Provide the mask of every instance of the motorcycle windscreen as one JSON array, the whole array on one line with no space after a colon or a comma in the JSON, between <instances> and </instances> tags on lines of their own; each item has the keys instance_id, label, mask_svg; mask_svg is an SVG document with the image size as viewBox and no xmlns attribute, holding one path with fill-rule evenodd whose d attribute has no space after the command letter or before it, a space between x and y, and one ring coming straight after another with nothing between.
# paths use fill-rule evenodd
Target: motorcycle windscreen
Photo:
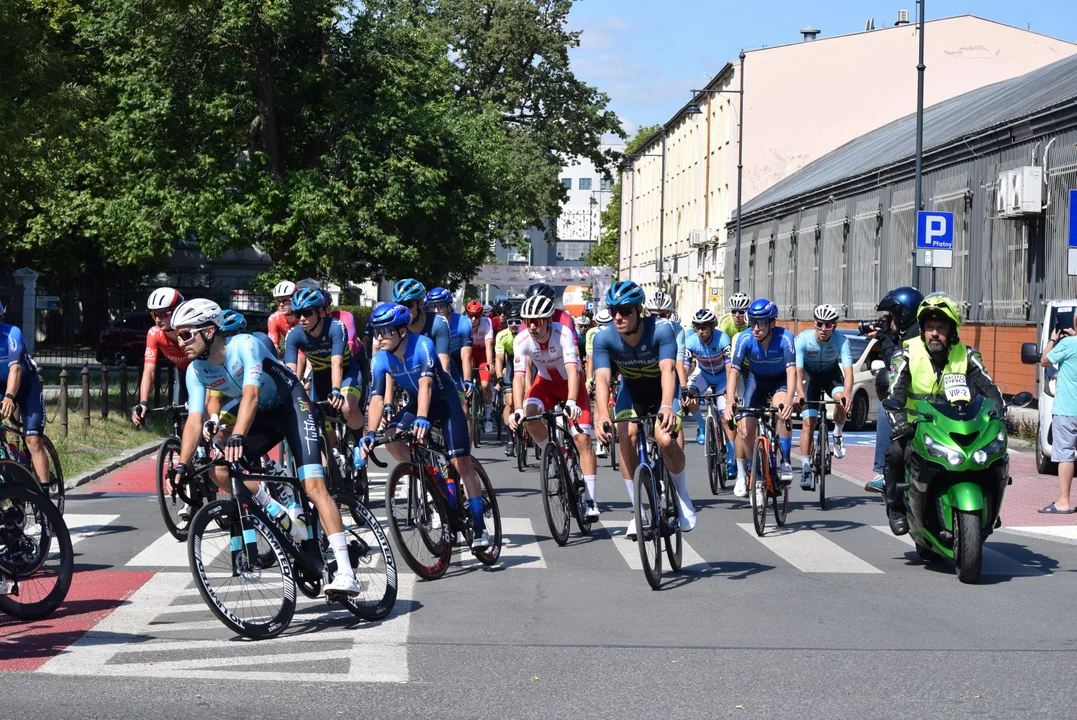
<instances>
[{"instance_id":1,"label":"motorcycle windscreen","mask_svg":"<svg viewBox=\"0 0 1077 720\"><path fill-rule=\"evenodd\" d=\"M963 422L971 420L975 418L979 415L984 399L984 395L977 395L968 402L964 402L960 401L952 403L947 401L931 402L932 408L940 414L949 419Z\"/></svg>"}]
</instances>

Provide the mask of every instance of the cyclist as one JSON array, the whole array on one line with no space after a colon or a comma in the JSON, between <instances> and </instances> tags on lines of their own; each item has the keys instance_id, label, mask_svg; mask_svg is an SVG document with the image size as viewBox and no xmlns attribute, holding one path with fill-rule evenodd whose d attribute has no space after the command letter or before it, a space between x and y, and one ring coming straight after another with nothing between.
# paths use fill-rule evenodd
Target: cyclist
<instances>
[{"instance_id":1,"label":"cyclist","mask_svg":"<svg viewBox=\"0 0 1077 720\"><path fill-rule=\"evenodd\" d=\"M332 310L333 301L331 293L327 290L322 290L323 300L323 307L326 318L338 320L346 330L347 343L350 350L352 359L359 365L360 376L364 381L364 389L370 377L369 357L362 338L357 332L356 322L354 316L350 311L340 309Z\"/></svg>"},{"instance_id":2,"label":"cyclist","mask_svg":"<svg viewBox=\"0 0 1077 720\"><path fill-rule=\"evenodd\" d=\"M634 281L615 282L606 293L605 301L612 317L612 330L608 328L597 335L593 346L596 387L597 432L600 443L609 444L611 437L605 426L609 419L609 396L612 372L615 368L621 372L622 384L616 399L617 417L657 415L654 432L679 497L680 527L685 533L695 528L697 518L687 490L684 452L673 439L672 434L680 430L680 420L673 407L677 391L676 356L676 340L672 324L658 317L642 315L645 293ZM638 462L635 450L636 425L624 422L617 428L621 443L621 470L631 502L634 508L634 476ZM636 528L634 520L628 531L628 538L635 540Z\"/></svg>"},{"instance_id":3,"label":"cyclist","mask_svg":"<svg viewBox=\"0 0 1077 720\"><path fill-rule=\"evenodd\" d=\"M537 295L541 295L556 303L556 293L552 287L546 283L540 282L533 284L526 289L525 294L525 299ZM577 332L571 316L568 312L560 308L555 308L552 321L571 328L573 334L574 342L577 342Z\"/></svg>"},{"instance_id":4,"label":"cyclist","mask_svg":"<svg viewBox=\"0 0 1077 720\"><path fill-rule=\"evenodd\" d=\"M506 320L506 327L498 333L495 339L495 368L496 372L495 391L504 395L503 423L507 428L511 416L515 407L511 390L511 376L514 348L514 340L522 323L518 310L510 310ZM515 435L510 432L505 448L505 455L511 457L515 452ZM505 385L506 381L509 385L507 393Z\"/></svg>"},{"instance_id":5,"label":"cyclist","mask_svg":"<svg viewBox=\"0 0 1077 720\"><path fill-rule=\"evenodd\" d=\"M592 323L592 318L586 314L582 314L573 320L576 328L576 337L578 358L582 361L587 359L586 335Z\"/></svg>"},{"instance_id":6,"label":"cyclist","mask_svg":"<svg viewBox=\"0 0 1077 720\"><path fill-rule=\"evenodd\" d=\"M181 373L185 372L189 364L189 360L176 339L176 331L171 328L171 318L174 311L184 300L182 295L171 287L160 287L153 291L148 298L147 307L154 321L154 326L150 328L147 334L142 377L140 382L139 401L132 410L132 422L137 426L142 426L148 406L148 401L156 376L156 371L159 355L171 363L177 368L177 380L174 384L172 404L181 404L186 401L187 394Z\"/></svg>"},{"instance_id":7,"label":"cyclist","mask_svg":"<svg viewBox=\"0 0 1077 720\"><path fill-rule=\"evenodd\" d=\"M409 395L408 405L393 416L386 431L392 435L409 428L420 442L424 440L433 422L441 423L447 454L465 486L476 532L472 545L473 551L489 547L489 533L484 524L481 488L472 463L466 415L456 400L455 384L436 358L433 341L427 337L415 334L409 329L410 311L397 303L387 303L373 313L370 320L379 349L375 354L372 367L373 389L368 416L368 433L360 441L358 449L365 460L375 438L375 431L381 421L386 390L386 379L391 376ZM401 443L393 442L386 446L393 457L402 462L409 459L408 448Z\"/></svg>"},{"instance_id":8,"label":"cyclist","mask_svg":"<svg viewBox=\"0 0 1077 720\"><path fill-rule=\"evenodd\" d=\"M261 343L250 335L242 334L225 339L220 332L223 311L216 303L203 298L185 301L173 311L172 321L180 344L190 361L186 375L189 398L189 417L183 432L180 460L171 471L173 478L184 476L202 432L207 392L210 388L237 404L235 422L225 442L225 460L238 463L244 458L259 458L285 439L296 460L298 474L307 495L317 510L338 566L336 576L325 588L326 593L358 594L361 589L352 569L347 542L339 509L327 491L320 459L316 423L311 413L309 398L298 378ZM247 483L256 500L273 517L280 518L288 513L271 497L263 484ZM228 468L212 467L209 475L221 489L231 492ZM292 532L306 537L306 526L301 522L293 522Z\"/></svg>"},{"instance_id":9,"label":"cyclist","mask_svg":"<svg viewBox=\"0 0 1077 720\"><path fill-rule=\"evenodd\" d=\"M569 328L553 321L554 302L541 294L526 299L520 312L528 327L516 336L514 343L513 366L513 398L517 409L510 418L509 427L515 432L517 425L526 417L535 416L562 404L565 414L574 424L569 430L580 456L580 464L586 489L586 521L596 521L601 516L596 501L597 464L591 441L591 411L586 389L582 383L575 343ZM549 441L547 430L542 421L528 421L528 431L543 451ZM525 393L524 389L528 374L528 360L535 367L535 378Z\"/></svg>"},{"instance_id":10,"label":"cyclist","mask_svg":"<svg viewBox=\"0 0 1077 720\"><path fill-rule=\"evenodd\" d=\"M585 365L586 385L589 392L589 396L593 397L595 390L594 377L593 346L594 340L600 330L611 321L609 310L603 306L595 317L595 324L587 330L585 338ZM595 443L596 447L596 457L605 458L608 454L607 446L599 442L596 437Z\"/></svg>"},{"instance_id":11,"label":"cyclist","mask_svg":"<svg viewBox=\"0 0 1077 720\"><path fill-rule=\"evenodd\" d=\"M792 388L796 387L796 359L793 336L787 329L777 326L778 306L765 298L759 298L750 305L747 312L752 331L740 333L733 344L732 359L727 371L726 390L726 405L731 408L735 400L739 379L743 371L745 376L744 399L746 407L761 407L768 403L774 407L780 407L778 432L781 455L779 478L785 484L792 482L791 455L791 431L786 425L792 414ZM742 442L747 454L754 445L757 433L757 418L750 415L737 416ZM738 457L738 476L734 491L737 497L747 497L747 485L748 469L744 458ZM726 425L732 425L732 417L728 417Z\"/></svg>"},{"instance_id":12,"label":"cyclist","mask_svg":"<svg viewBox=\"0 0 1077 720\"><path fill-rule=\"evenodd\" d=\"M685 363L686 354L685 347L685 333L675 316L672 299L666 292L656 291L647 301L646 306L648 313L655 315L670 322L674 328L676 344L676 359L675 370L678 380L678 390L674 402L674 408L678 415L681 411L681 388L687 387L687 367ZM680 433L677 438L678 444L683 451L685 441L684 434Z\"/></svg>"},{"instance_id":13,"label":"cyclist","mask_svg":"<svg viewBox=\"0 0 1077 720\"><path fill-rule=\"evenodd\" d=\"M220 332L226 339L238 334L246 333L247 325L245 317L237 311L230 309L226 309L222 311L222 320L220 328ZM262 332L257 331L250 334L261 342L269 349L271 353L276 353L276 349L268 335Z\"/></svg>"},{"instance_id":14,"label":"cyclist","mask_svg":"<svg viewBox=\"0 0 1077 720\"><path fill-rule=\"evenodd\" d=\"M391 302L408 308L411 320L409 327L411 334L421 334L428 337L434 342L435 352L447 374L451 372L450 355L449 357L450 339L449 327L444 317L433 311L426 304L427 292L425 286L415 278L405 278L396 282L391 293ZM377 353L377 341L372 344L372 352ZM373 326L368 321L368 329L373 330Z\"/></svg>"},{"instance_id":15,"label":"cyclist","mask_svg":"<svg viewBox=\"0 0 1077 720\"><path fill-rule=\"evenodd\" d=\"M49 482L49 460L41 439L46 423L44 408L43 391L36 365L26 350L22 332L18 327L3 322L4 308L0 302L0 382L4 383L5 390L0 406L0 418L8 420L18 408L20 413L27 446L39 483L46 487ZM4 586L0 577L0 587Z\"/></svg>"},{"instance_id":16,"label":"cyclist","mask_svg":"<svg viewBox=\"0 0 1077 720\"><path fill-rule=\"evenodd\" d=\"M281 281L276 284L272 291L277 310L271 314L268 320L267 333L278 350L278 357L283 351L284 341L290 329L296 325L298 319L293 312L290 304L292 297L296 291L296 284L290 281Z\"/></svg>"},{"instance_id":17,"label":"cyclist","mask_svg":"<svg viewBox=\"0 0 1077 720\"><path fill-rule=\"evenodd\" d=\"M738 334L748 328L749 324L746 315L748 309L752 302L750 296L742 292L738 292L729 297L728 304L728 313L721 318L716 328L729 336L732 344Z\"/></svg>"},{"instance_id":18,"label":"cyclist","mask_svg":"<svg viewBox=\"0 0 1077 720\"><path fill-rule=\"evenodd\" d=\"M436 287L427 293L426 300L428 306L443 317L448 327L451 376L461 392L461 401L467 416L467 402L474 392L474 386L472 374L472 334L470 321L464 316L454 311L452 294L444 288Z\"/></svg>"},{"instance_id":19,"label":"cyclist","mask_svg":"<svg viewBox=\"0 0 1077 720\"><path fill-rule=\"evenodd\" d=\"M490 382L490 361L494 356L494 332L491 320L485 316L484 306L477 299L467 303L466 312L470 326L472 361L473 366L478 368L484 408L485 432L493 432L492 417L492 394Z\"/></svg>"},{"instance_id":20,"label":"cyclist","mask_svg":"<svg viewBox=\"0 0 1077 720\"><path fill-rule=\"evenodd\" d=\"M686 336L687 355L684 363L686 367L694 361L695 367L688 379L685 406L695 417L698 426L697 443L701 445L705 444L705 429L702 416L699 410L699 396L712 388L719 396L716 403L720 417L725 414L726 402L727 368L732 350L730 338L723 332L716 330L717 318L712 310L704 308L696 312L692 319L693 331ZM735 450L734 446L735 434L726 423L719 423L725 435L727 447L727 468L729 477L736 477Z\"/></svg>"},{"instance_id":21,"label":"cyclist","mask_svg":"<svg viewBox=\"0 0 1077 720\"><path fill-rule=\"evenodd\" d=\"M825 394L841 404L834 407L834 456L840 459L845 456L842 432L852 392L853 376L853 365L848 337L835 330L839 314L837 308L828 304L820 304L814 310L815 328L802 331L795 340L797 378L801 407L807 401L821 400ZM810 457L813 449L814 429L818 421L818 409L808 408L801 411L803 422L800 438L802 469L801 488L812 491L813 485Z\"/></svg>"},{"instance_id":22,"label":"cyclist","mask_svg":"<svg viewBox=\"0 0 1077 720\"><path fill-rule=\"evenodd\" d=\"M493 304L493 311L491 319L495 335L495 346L497 335L507 327L508 316L512 308L510 301L503 295L499 295L495 297Z\"/></svg>"}]
</instances>

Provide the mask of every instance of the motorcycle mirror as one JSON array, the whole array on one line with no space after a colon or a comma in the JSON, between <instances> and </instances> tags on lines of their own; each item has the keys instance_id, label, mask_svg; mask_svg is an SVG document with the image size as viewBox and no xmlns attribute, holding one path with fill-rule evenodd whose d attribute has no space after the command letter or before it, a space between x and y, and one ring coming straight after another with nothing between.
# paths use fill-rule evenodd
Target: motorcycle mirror
<instances>
[{"instance_id":1,"label":"motorcycle mirror","mask_svg":"<svg viewBox=\"0 0 1077 720\"><path fill-rule=\"evenodd\" d=\"M1012 399L1009 406L1020 407L1024 407L1031 403L1033 397L1032 393L1026 391L1017 394Z\"/></svg>"}]
</instances>

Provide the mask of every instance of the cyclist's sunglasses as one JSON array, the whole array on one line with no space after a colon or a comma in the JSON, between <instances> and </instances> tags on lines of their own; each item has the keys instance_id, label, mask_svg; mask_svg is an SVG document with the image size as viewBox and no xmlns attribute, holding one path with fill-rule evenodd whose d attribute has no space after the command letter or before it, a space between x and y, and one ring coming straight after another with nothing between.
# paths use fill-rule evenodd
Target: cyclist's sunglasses
<instances>
[{"instance_id":1,"label":"cyclist's sunglasses","mask_svg":"<svg viewBox=\"0 0 1077 720\"><path fill-rule=\"evenodd\" d=\"M768 327L772 322L772 320L767 318L754 318L750 320L751 326L756 327Z\"/></svg>"},{"instance_id":2,"label":"cyclist's sunglasses","mask_svg":"<svg viewBox=\"0 0 1077 720\"><path fill-rule=\"evenodd\" d=\"M157 310L151 311L151 316L155 319L161 319L171 317L172 313L172 309L163 309L161 310Z\"/></svg>"},{"instance_id":3,"label":"cyclist's sunglasses","mask_svg":"<svg viewBox=\"0 0 1077 720\"><path fill-rule=\"evenodd\" d=\"M836 323L832 321L816 321L815 325L817 329L832 329L836 327Z\"/></svg>"},{"instance_id":4,"label":"cyclist's sunglasses","mask_svg":"<svg viewBox=\"0 0 1077 720\"><path fill-rule=\"evenodd\" d=\"M738 316L742 317L746 314L746 310L731 310L730 313L733 316Z\"/></svg>"},{"instance_id":5,"label":"cyclist's sunglasses","mask_svg":"<svg viewBox=\"0 0 1077 720\"><path fill-rule=\"evenodd\" d=\"M707 328L715 329L715 323L693 323L692 328L697 331Z\"/></svg>"},{"instance_id":6,"label":"cyclist's sunglasses","mask_svg":"<svg viewBox=\"0 0 1077 720\"><path fill-rule=\"evenodd\" d=\"M394 327L379 327L373 329L373 335L378 339L397 335L398 328Z\"/></svg>"},{"instance_id":7,"label":"cyclist's sunglasses","mask_svg":"<svg viewBox=\"0 0 1077 720\"><path fill-rule=\"evenodd\" d=\"M514 328L518 327L522 324L522 320L516 319L510 319L507 323L509 327Z\"/></svg>"},{"instance_id":8,"label":"cyclist's sunglasses","mask_svg":"<svg viewBox=\"0 0 1077 720\"><path fill-rule=\"evenodd\" d=\"M296 313L301 317L309 317L316 314L318 310L314 308L305 308Z\"/></svg>"},{"instance_id":9,"label":"cyclist's sunglasses","mask_svg":"<svg viewBox=\"0 0 1077 720\"><path fill-rule=\"evenodd\" d=\"M177 331L177 339L180 345L183 346L190 344L200 332L209 326L203 326L192 329L185 328Z\"/></svg>"},{"instance_id":10,"label":"cyclist's sunglasses","mask_svg":"<svg viewBox=\"0 0 1077 720\"><path fill-rule=\"evenodd\" d=\"M615 305L607 307L610 312L611 316L619 315L624 316L630 316L638 307L634 305Z\"/></svg>"}]
</instances>

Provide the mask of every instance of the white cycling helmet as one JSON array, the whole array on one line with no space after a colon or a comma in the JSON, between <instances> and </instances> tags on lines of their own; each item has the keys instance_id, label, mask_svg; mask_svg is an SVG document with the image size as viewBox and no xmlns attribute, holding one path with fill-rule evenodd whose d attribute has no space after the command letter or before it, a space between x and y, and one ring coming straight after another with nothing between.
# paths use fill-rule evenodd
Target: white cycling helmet
<instances>
[{"instance_id":1,"label":"white cycling helmet","mask_svg":"<svg viewBox=\"0 0 1077 720\"><path fill-rule=\"evenodd\" d=\"M174 311L171 319L173 328L178 329L185 326L192 327L204 327L212 324L219 328L222 323L222 311L219 305L211 300L198 298L183 302Z\"/></svg>"},{"instance_id":2,"label":"white cycling helmet","mask_svg":"<svg viewBox=\"0 0 1077 720\"><path fill-rule=\"evenodd\" d=\"M747 310L751 304L751 297L747 294L742 292L738 292L729 297L728 303L729 311L747 311Z\"/></svg>"},{"instance_id":3,"label":"white cycling helmet","mask_svg":"<svg viewBox=\"0 0 1077 720\"><path fill-rule=\"evenodd\" d=\"M174 308L185 300L179 292L172 288L168 287L160 287L152 292L148 299L147 308L150 312Z\"/></svg>"},{"instance_id":4,"label":"white cycling helmet","mask_svg":"<svg viewBox=\"0 0 1077 720\"><path fill-rule=\"evenodd\" d=\"M612 317L610 312L607 308L603 307L599 311L596 315L595 319L598 325L604 325L612 321Z\"/></svg>"},{"instance_id":5,"label":"white cycling helmet","mask_svg":"<svg viewBox=\"0 0 1077 720\"><path fill-rule=\"evenodd\" d=\"M296 292L296 283L289 281L282 281L277 283L273 289L273 297L276 298L290 297Z\"/></svg>"},{"instance_id":6,"label":"white cycling helmet","mask_svg":"<svg viewBox=\"0 0 1077 720\"><path fill-rule=\"evenodd\" d=\"M554 301L542 295L535 295L526 299L521 308L521 317L525 319L541 319L553 317L554 309Z\"/></svg>"},{"instance_id":7,"label":"white cycling helmet","mask_svg":"<svg viewBox=\"0 0 1077 720\"><path fill-rule=\"evenodd\" d=\"M574 322L577 327L584 328L589 327L591 323L591 318L586 315L582 315L576 318L575 318Z\"/></svg>"},{"instance_id":8,"label":"white cycling helmet","mask_svg":"<svg viewBox=\"0 0 1077 720\"><path fill-rule=\"evenodd\" d=\"M695 313L692 320L693 325L717 324L717 318L714 312L708 308L702 308Z\"/></svg>"},{"instance_id":9,"label":"white cycling helmet","mask_svg":"<svg viewBox=\"0 0 1077 720\"><path fill-rule=\"evenodd\" d=\"M813 314L816 321L831 322L837 322L840 314L837 308L829 304L821 304L816 306Z\"/></svg>"},{"instance_id":10,"label":"white cycling helmet","mask_svg":"<svg viewBox=\"0 0 1077 720\"><path fill-rule=\"evenodd\" d=\"M653 312L660 311L673 311L673 303L672 299L667 293L660 291L655 291L646 302L646 309Z\"/></svg>"}]
</instances>

